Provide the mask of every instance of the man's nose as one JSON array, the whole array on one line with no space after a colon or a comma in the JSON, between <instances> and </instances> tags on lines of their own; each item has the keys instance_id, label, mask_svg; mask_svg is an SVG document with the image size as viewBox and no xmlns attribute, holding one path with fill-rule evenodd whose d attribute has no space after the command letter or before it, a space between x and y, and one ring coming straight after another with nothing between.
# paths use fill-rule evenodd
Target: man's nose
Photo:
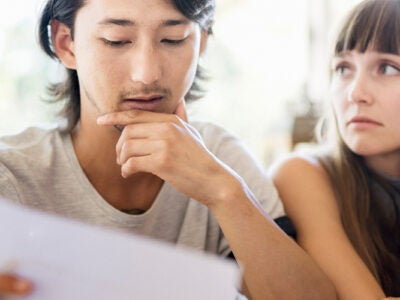
<instances>
[{"instance_id":1,"label":"man's nose","mask_svg":"<svg viewBox=\"0 0 400 300\"><path fill-rule=\"evenodd\" d=\"M371 83L368 74L360 73L355 75L349 87L348 94L348 101L356 103L361 104L361 103L368 104L372 103L373 97L373 96L371 92Z\"/></svg>"},{"instance_id":2,"label":"man's nose","mask_svg":"<svg viewBox=\"0 0 400 300\"><path fill-rule=\"evenodd\" d=\"M159 55L156 49L152 45L146 44L138 45L134 50L134 52L131 57L130 68L131 80L134 82L139 82L146 85L152 84L156 82L160 79L162 72L162 63Z\"/></svg>"}]
</instances>

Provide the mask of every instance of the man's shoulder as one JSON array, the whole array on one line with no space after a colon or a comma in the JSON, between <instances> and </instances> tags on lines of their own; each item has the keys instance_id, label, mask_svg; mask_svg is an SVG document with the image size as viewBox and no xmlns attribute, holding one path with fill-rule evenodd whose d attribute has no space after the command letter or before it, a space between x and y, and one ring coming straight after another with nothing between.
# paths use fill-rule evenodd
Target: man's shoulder
<instances>
[{"instance_id":1,"label":"man's shoulder","mask_svg":"<svg viewBox=\"0 0 400 300\"><path fill-rule=\"evenodd\" d=\"M15 149L15 150L29 148L39 143L45 139L55 135L59 135L59 133L56 125L40 125L42 126L28 127L24 129L18 133L10 135L4 135L0 137L0 151Z\"/></svg>"},{"instance_id":2,"label":"man's shoulder","mask_svg":"<svg viewBox=\"0 0 400 300\"><path fill-rule=\"evenodd\" d=\"M217 132L223 134L227 133L227 130L225 129L221 126L211 122L199 120L194 120L190 122L190 123L201 135L206 134L211 131Z\"/></svg>"},{"instance_id":3,"label":"man's shoulder","mask_svg":"<svg viewBox=\"0 0 400 300\"><path fill-rule=\"evenodd\" d=\"M212 151L214 147L218 147L222 144L231 143L236 143L239 141L238 137L221 126L211 122L196 120L190 122L191 125L199 132L208 148Z\"/></svg>"},{"instance_id":4,"label":"man's shoulder","mask_svg":"<svg viewBox=\"0 0 400 300\"><path fill-rule=\"evenodd\" d=\"M66 152L62 150L64 146L62 135L57 126L46 126L28 127L17 134L0 137L0 196L6 198L20 201L25 203L26 199L39 199L38 194L44 190L40 186L42 183L47 186L49 181L54 177L54 171L60 163L66 161Z\"/></svg>"},{"instance_id":5,"label":"man's shoulder","mask_svg":"<svg viewBox=\"0 0 400 300\"><path fill-rule=\"evenodd\" d=\"M56 151L56 147L61 141L61 134L57 127L52 125L42 125L44 126L29 127L18 133L13 135L7 135L0 137L0 163L7 165L17 163L22 163L26 159L30 161L36 161L43 157L48 156L51 151Z\"/></svg>"}]
</instances>

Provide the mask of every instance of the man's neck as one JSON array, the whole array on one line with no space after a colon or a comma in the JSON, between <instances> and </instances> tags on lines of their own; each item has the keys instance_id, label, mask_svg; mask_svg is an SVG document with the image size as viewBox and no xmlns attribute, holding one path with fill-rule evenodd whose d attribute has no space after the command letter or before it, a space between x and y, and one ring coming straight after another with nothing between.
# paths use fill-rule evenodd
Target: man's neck
<instances>
[{"instance_id":1,"label":"man's neck","mask_svg":"<svg viewBox=\"0 0 400 300\"><path fill-rule=\"evenodd\" d=\"M136 214L145 211L150 208L163 184L163 181L155 175L147 173L137 173L126 179L121 176L121 166L116 163L116 156L115 147L118 141L120 134L117 129L109 127L91 126L83 126L79 123L71 135L75 152L79 162L88 179L101 196L111 205L124 212Z\"/></svg>"}]
</instances>

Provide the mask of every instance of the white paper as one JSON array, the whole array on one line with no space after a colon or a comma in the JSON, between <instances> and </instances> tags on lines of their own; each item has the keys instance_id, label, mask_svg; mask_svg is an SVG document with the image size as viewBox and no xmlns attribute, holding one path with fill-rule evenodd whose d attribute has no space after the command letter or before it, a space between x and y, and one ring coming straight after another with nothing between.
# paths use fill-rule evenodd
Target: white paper
<instances>
[{"instance_id":1,"label":"white paper","mask_svg":"<svg viewBox=\"0 0 400 300\"><path fill-rule=\"evenodd\" d=\"M35 285L35 290L31 295L23 299L34 300L80 300L169 299L174 300L235 299L237 284L239 280L239 271L235 264L215 256L194 252L156 241L100 228L31 210L24 207L14 206L0 199L0 269L11 264L16 273L32 280ZM9 296L1 299L22 299Z\"/></svg>"}]
</instances>

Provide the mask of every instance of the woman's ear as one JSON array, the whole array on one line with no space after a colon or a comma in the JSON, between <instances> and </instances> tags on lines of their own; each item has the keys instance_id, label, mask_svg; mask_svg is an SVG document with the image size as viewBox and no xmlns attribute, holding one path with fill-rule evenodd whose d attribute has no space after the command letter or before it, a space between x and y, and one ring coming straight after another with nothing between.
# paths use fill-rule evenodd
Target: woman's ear
<instances>
[{"instance_id":1,"label":"woman's ear","mask_svg":"<svg viewBox=\"0 0 400 300\"><path fill-rule=\"evenodd\" d=\"M71 69L76 69L76 61L74 51L74 42L72 37L70 28L63 23L53 19L51 22L51 35L53 47L56 54L58 58L63 64L66 68Z\"/></svg>"},{"instance_id":2,"label":"woman's ear","mask_svg":"<svg viewBox=\"0 0 400 300\"><path fill-rule=\"evenodd\" d=\"M201 34L200 49L200 53L199 51L200 56L201 56L206 48L208 37L208 32L205 30L201 30Z\"/></svg>"}]
</instances>

